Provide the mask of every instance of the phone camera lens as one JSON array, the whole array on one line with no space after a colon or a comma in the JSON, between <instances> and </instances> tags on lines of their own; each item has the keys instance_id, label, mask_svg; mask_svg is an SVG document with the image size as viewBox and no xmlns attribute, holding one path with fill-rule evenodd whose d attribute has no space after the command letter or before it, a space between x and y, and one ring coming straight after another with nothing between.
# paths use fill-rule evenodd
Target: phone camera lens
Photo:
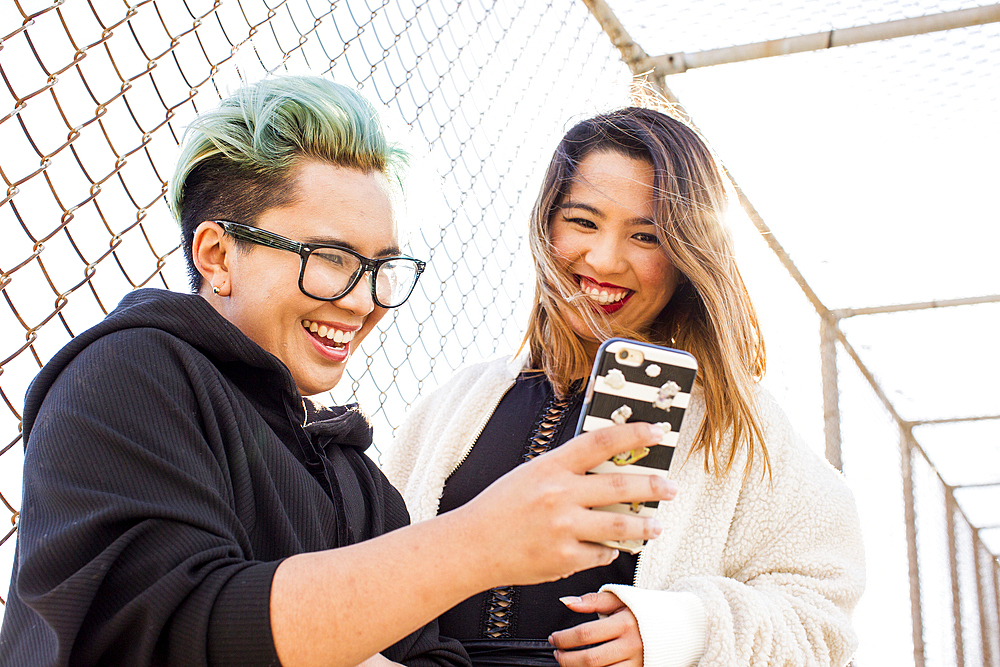
<instances>
[{"instance_id":1,"label":"phone camera lens","mask_svg":"<svg viewBox=\"0 0 1000 667\"><path fill-rule=\"evenodd\" d=\"M621 360L625 360L628 358L629 354L628 350L623 349L618 352L618 358Z\"/></svg>"}]
</instances>

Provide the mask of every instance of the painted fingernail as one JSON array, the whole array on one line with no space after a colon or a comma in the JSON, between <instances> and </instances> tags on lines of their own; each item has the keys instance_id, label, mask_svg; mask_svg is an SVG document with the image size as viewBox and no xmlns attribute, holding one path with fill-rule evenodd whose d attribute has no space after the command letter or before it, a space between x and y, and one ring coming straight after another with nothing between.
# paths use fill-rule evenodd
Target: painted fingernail
<instances>
[{"instance_id":1,"label":"painted fingernail","mask_svg":"<svg viewBox=\"0 0 1000 667\"><path fill-rule=\"evenodd\" d=\"M662 439L665 434L665 432L659 425L654 423L649 423L649 430L650 436L657 442Z\"/></svg>"},{"instance_id":2,"label":"painted fingernail","mask_svg":"<svg viewBox=\"0 0 1000 667\"><path fill-rule=\"evenodd\" d=\"M577 604L581 602L582 598L574 596L567 596L559 598L559 601L568 606L568 605Z\"/></svg>"},{"instance_id":3,"label":"painted fingernail","mask_svg":"<svg viewBox=\"0 0 1000 667\"><path fill-rule=\"evenodd\" d=\"M647 525L649 528L653 535L658 535L663 531L663 527L659 520L653 518L647 519Z\"/></svg>"}]
</instances>

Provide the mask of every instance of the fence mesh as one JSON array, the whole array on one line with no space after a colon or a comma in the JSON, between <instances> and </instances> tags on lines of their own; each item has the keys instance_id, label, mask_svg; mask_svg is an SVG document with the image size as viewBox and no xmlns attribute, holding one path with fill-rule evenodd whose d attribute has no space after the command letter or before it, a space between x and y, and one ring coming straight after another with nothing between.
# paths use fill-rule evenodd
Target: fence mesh
<instances>
[{"instance_id":1,"label":"fence mesh","mask_svg":"<svg viewBox=\"0 0 1000 667\"><path fill-rule=\"evenodd\" d=\"M361 400L376 425L376 445L385 443L418 393L448 377L462 362L512 350L519 341L532 284L522 237L541 171L569 119L624 102L630 75L583 4L572 2L356 1L148 0L131 3L74 0L50 2L11 2L0 4L0 173L5 191L0 203L0 286L6 306L0 309L0 390L5 406L0 412L4 446L0 455L0 498L9 514L10 528L0 542L1 571L10 573L20 492L22 399L27 385L42 364L74 335L99 320L130 290L144 285L187 290L178 232L165 207L164 196L185 124L240 84L278 73L317 73L357 87L381 108L392 135L415 154L405 213L410 253L430 262L417 294L368 338L331 401Z\"/></svg>"},{"instance_id":2,"label":"fence mesh","mask_svg":"<svg viewBox=\"0 0 1000 667\"><path fill-rule=\"evenodd\" d=\"M13 559L22 462L21 411L24 392L36 372L66 341L104 316L130 290L143 286L187 290L178 233L163 200L185 124L243 82L281 73L313 73L356 86L379 107L392 135L415 154L405 213L408 252L430 262L416 294L369 336L329 401L359 400L374 419L377 447L385 444L418 394L442 382L460 365L518 347L533 286L525 238L527 216L551 150L573 119L625 103L631 74L585 4L577 0L119 0L10 0L0 4L0 286L0 500L11 522L0 534L0 571L5 582ZM950 446L955 427L919 426L922 450L900 449L900 431L841 348L840 363L844 471L857 497L868 542L869 586L856 623L863 643L854 664L1000 665L997 561L960 514L949 525L948 474L923 455ZM769 387L818 451L823 441L818 315L749 223L737 213L733 219L746 280L758 303L770 352ZM750 20L762 22L758 39L788 36L795 16L807 22L802 32L865 22L858 2L814 13L811 4L790 2L775 8L730 11L731 5L690 6L706 16L697 30L674 30L668 18L681 15L671 3L634 3L624 12L650 40L650 54L709 48L742 41ZM796 184L787 160L753 147L741 155L734 139L759 117L729 127L719 119L732 110L708 89L753 101L755 93L780 98L782 90L747 90L723 73L669 81L751 197L771 179ZM978 46L984 39L972 40L957 69L941 62L915 95L936 100L918 112L927 115L956 96L947 82L995 63L997 48ZM921 629L915 645L910 615L905 490L899 470L904 455L913 462ZM865 85L878 89L920 62L919 44L877 66ZM799 260L822 261L802 230L790 225L774 229ZM973 102L995 109L997 92L978 87ZM907 6L888 2L875 21L897 18ZM980 462L996 459L995 441L981 439L979 454ZM805 55L816 71L834 71L825 56ZM759 113L768 105L747 103L740 114ZM821 268L818 282L833 286L835 276ZM756 66L732 66L751 80ZM953 491L958 502L976 490ZM936 446L934 430L948 430ZM849 302L855 294L833 292Z\"/></svg>"}]
</instances>

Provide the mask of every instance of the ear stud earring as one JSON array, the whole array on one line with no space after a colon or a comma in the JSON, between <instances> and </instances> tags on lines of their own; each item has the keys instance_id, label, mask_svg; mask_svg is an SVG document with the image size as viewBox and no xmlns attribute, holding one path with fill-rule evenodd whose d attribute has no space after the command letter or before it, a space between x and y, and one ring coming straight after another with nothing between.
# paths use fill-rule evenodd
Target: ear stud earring
<instances>
[{"instance_id":1,"label":"ear stud earring","mask_svg":"<svg viewBox=\"0 0 1000 667\"><path fill-rule=\"evenodd\" d=\"M213 290L214 294L219 295L220 293L220 288L217 286L213 286Z\"/></svg>"}]
</instances>

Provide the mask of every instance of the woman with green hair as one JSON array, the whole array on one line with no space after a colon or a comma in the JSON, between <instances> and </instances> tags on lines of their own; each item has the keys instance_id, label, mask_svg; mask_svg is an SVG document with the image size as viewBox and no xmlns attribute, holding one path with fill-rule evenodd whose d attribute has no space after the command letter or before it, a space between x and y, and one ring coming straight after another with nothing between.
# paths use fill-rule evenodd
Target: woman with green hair
<instances>
[{"instance_id":1,"label":"woman with green hair","mask_svg":"<svg viewBox=\"0 0 1000 667\"><path fill-rule=\"evenodd\" d=\"M659 531L654 521L614 517L588 509L611 502L673 498L674 486L657 478L595 479L585 471L613 454L657 441L663 433L638 424L584 438L506 478L461 510L410 528L403 501L364 452L371 443L371 427L357 406L323 408L304 398L335 387L352 352L385 314L408 299L425 264L400 252L393 207L393 180L406 156L386 141L374 110L356 91L319 78L284 77L245 87L191 124L171 187L170 206L181 225L193 294L144 289L130 293L104 321L73 339L42 369L27 394L24 416L24 489L14 570L0 641L0 663L7 665L350 665L394 662L412 665L465 665L468 659L459 644L439 638L434 617L470 595L497 585L546 581L611 561L616 553L594 541L650 538Z\"/></svg>"}]
</instances>

